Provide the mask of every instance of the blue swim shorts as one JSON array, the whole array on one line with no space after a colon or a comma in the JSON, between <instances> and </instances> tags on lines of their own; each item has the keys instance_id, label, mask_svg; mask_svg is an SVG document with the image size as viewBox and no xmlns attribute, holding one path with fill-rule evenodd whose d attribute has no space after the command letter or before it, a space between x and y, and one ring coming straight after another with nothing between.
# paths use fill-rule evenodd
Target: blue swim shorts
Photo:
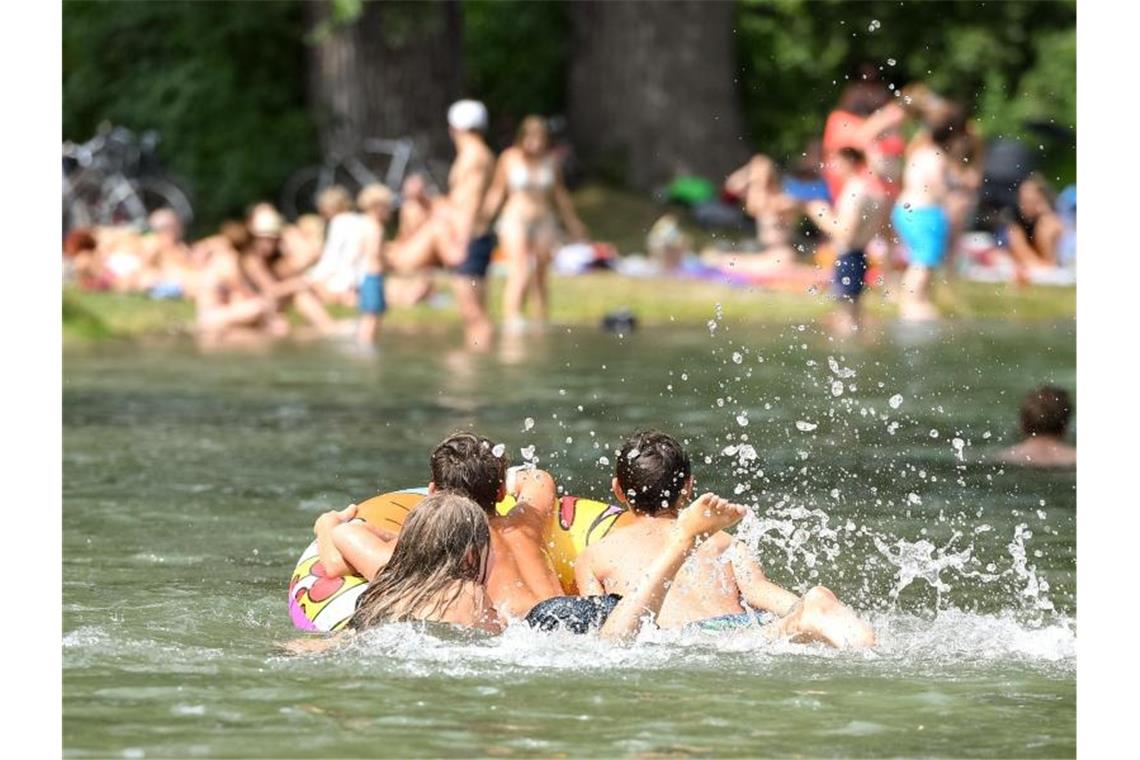
<instances>
[{"instance_id":1,"label":"blue swim shorts","mask_svg":"<svg viewBox=\"0 0 1140 760\"><path fill-rule=\"evenodd\" d=\"M949 219L944 209L940 206L913 207L907 208L900 204L895 204L891 214L891 221L901 240L908 250L909 262L929 268L937 268L946 256L949 242Z\"/></svg>"},{"instance_id":2,"label":"blue swim shorts","mask_svg":"<svg viewBox=\"0 0 1140 760\"><path fill-rule=\"evenodd\" d=\"M386 311L386 303L384 295L384 289L383 274L367 274L363 279L359 288L359 311L364 314L380 315Z\"/></svg>"}]
</instances>

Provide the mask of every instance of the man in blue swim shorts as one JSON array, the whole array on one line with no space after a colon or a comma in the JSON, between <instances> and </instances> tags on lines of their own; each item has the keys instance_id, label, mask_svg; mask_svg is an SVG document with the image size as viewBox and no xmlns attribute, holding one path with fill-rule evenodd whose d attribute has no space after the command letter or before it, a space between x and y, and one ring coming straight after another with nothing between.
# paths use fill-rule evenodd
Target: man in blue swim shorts
<instances>
[{"instance_id":1,"label":"man in blue swim shorts","mask_svg":"<svg viewBox=\"0 0 1140 760\"><path fill-rule=\"evenodd\" d=\"M839 150L833 164L837 177L842 178L842 185L834 207L822 200L810 201L804 205L809 218L821 232L828 236L836 253L833 281L834 291L840 305L841 327L848 330L858 329L861 322L860 298L865 287L865 279L868 268L865 248L883 224L887 205L883 194L869 173L863 152L846 146Z\"/></svg>"}]
</instances>

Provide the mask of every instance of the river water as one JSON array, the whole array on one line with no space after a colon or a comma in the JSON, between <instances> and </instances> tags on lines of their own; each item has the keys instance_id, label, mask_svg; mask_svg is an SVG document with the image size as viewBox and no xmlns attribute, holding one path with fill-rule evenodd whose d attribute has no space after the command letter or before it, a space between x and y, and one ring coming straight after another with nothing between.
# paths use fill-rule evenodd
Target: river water
<instances>
[{"instance_id":1,"label":"river water","mask_svg":"<svg viewBox=\"0 0 1140 760\"><path fill-rule=\"evenodd\" d=\"M811 326L736 326L713 321L707 329L651 329L622 338L585 329L559 331L479 357L457 351L455 334L387 335L374 355L336 344L285 345L253 353L203 353L181 342L68 349L64 372L63 671L64 747L68 756L472 756L683 754L843 756L919 755L1053 757L1075 753L1075 474L1001 469L985 457L1014 439L1019 396L1041 381L1075 387L1074 326L961 323L930 329L886 325L850 342L834 341ZM699 487L749 501L757 512L739 528L775 581L796 590L825 583L875 623L882 643L869 653L838 653L816 646L765 643L756 636L649 632L632 646L512 629L497 639L420 626L391 626L333 654L298 658L280 655L274 645L294 636L286 611L286 583L318 513L386 490L425 483L427 452L446 433L469 426L504 442L516 463L527 453L573 493L604 498L620 436L641 426L660 426L688 440Z\"/></svg>"}]
</instances>

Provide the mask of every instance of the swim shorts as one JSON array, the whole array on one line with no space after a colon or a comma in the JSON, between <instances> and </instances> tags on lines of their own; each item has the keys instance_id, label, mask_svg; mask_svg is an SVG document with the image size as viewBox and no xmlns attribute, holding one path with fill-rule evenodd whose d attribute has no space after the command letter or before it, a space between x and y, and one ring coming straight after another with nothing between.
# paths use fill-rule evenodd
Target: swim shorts
<instances>
[{"instance_id":1,"label":"swim shorts","mask_svg":"<svg viewBox=\"0 0 1140 760\"><path fill-rule=\"evenodd\" d=\"M833 282L836 294L854 301L858 299L864 290L866 273L868 268L865 252L860 248L843 254L837 258L835 262Z\"/></svg>"},{"instance_id":2,"label":"swim shorts","mask_svg":"<svg viewBox=\"0 0 1140 760\"><path fill-rule=\"evenodd\" d=\"M359 290L359 311L364 314L380 315L386 311L386 304L384 295L383 274L368 274L363 277Z\"/></svg>"},{"instance_id":3,"label":"swim shorts","mask_svg":"<svg viewBox=\"0 0 1140 760\"><path fill-rule=\"evenodd\" d=\"M452 270L456 274L479 278L485 277L490 264L491 257L496 245L495 234L487 233L471 240L467 247L467 258Z\"/></svg>"},{"instance_id":4,"label":"swim shorts","mask_svg":"<svg viewBox=\"0 0 1140 760\"><path fill-rule=\"evenodd\" d=\"M755 611L748 611L741 613L729 614L690 623L685 627L690 630L709 631L727 631L756 626L762 626L774 622L778 617L774 614L769 612Z\"/></svg>"},{"instance_id":5,"label":"swim shorts","mask_svg":"<svg viewBox=\"0 0 1140 760\"><path fill-rule=\"evenodd\" d=\"M912 207L907 208L897 203L892 210L891 221L900 238L908 250L910 263L930 268L937 268L946 256L949 242L949 218L941 206Z\"/></svg>"},{"instance_id":6,"label":"swim shorts","mask_svg":"<svg viewBox=\"0 0 1140 760\"><path fill-rule=\"evenodd\" d=\"M600 629L622 597L615 593L602 596L565 596L550 598L539 603L528 613L525 619L529 626L543 631L565 630L578 634Z\"/></svg>"}]
</instances>

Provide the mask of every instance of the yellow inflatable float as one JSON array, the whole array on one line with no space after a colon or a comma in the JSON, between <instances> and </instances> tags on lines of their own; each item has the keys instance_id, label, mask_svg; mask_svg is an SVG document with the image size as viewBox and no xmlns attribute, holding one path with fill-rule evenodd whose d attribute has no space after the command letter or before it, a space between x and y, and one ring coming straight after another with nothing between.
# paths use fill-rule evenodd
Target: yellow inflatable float
<instances>
[{"instance_id":1,"label":"yellow inflatable float","mask_svg":"<svg viewBox=\"0 0 1140 760\"><path fill-rule=\"evenodd\" d=\"M366 579L358 575L330 578L323 573L315 540L303 552L292 575L289 587L289 611L292 622L298 629L312 631L333 631L342 628L354 611L357 599L367 586ZM578 554L589 544L607 534L626 514L625 507L573 496L562 496L553 517L548 539L548 551L566 594L575 594L573 563ZM398 533L407 515L427 493L424 488L414 488L379 495L359 504L356 518ZM505 516L515 505L514 498L509 496L497 505L497 511Z\"/></svg>"}]
</instances>

